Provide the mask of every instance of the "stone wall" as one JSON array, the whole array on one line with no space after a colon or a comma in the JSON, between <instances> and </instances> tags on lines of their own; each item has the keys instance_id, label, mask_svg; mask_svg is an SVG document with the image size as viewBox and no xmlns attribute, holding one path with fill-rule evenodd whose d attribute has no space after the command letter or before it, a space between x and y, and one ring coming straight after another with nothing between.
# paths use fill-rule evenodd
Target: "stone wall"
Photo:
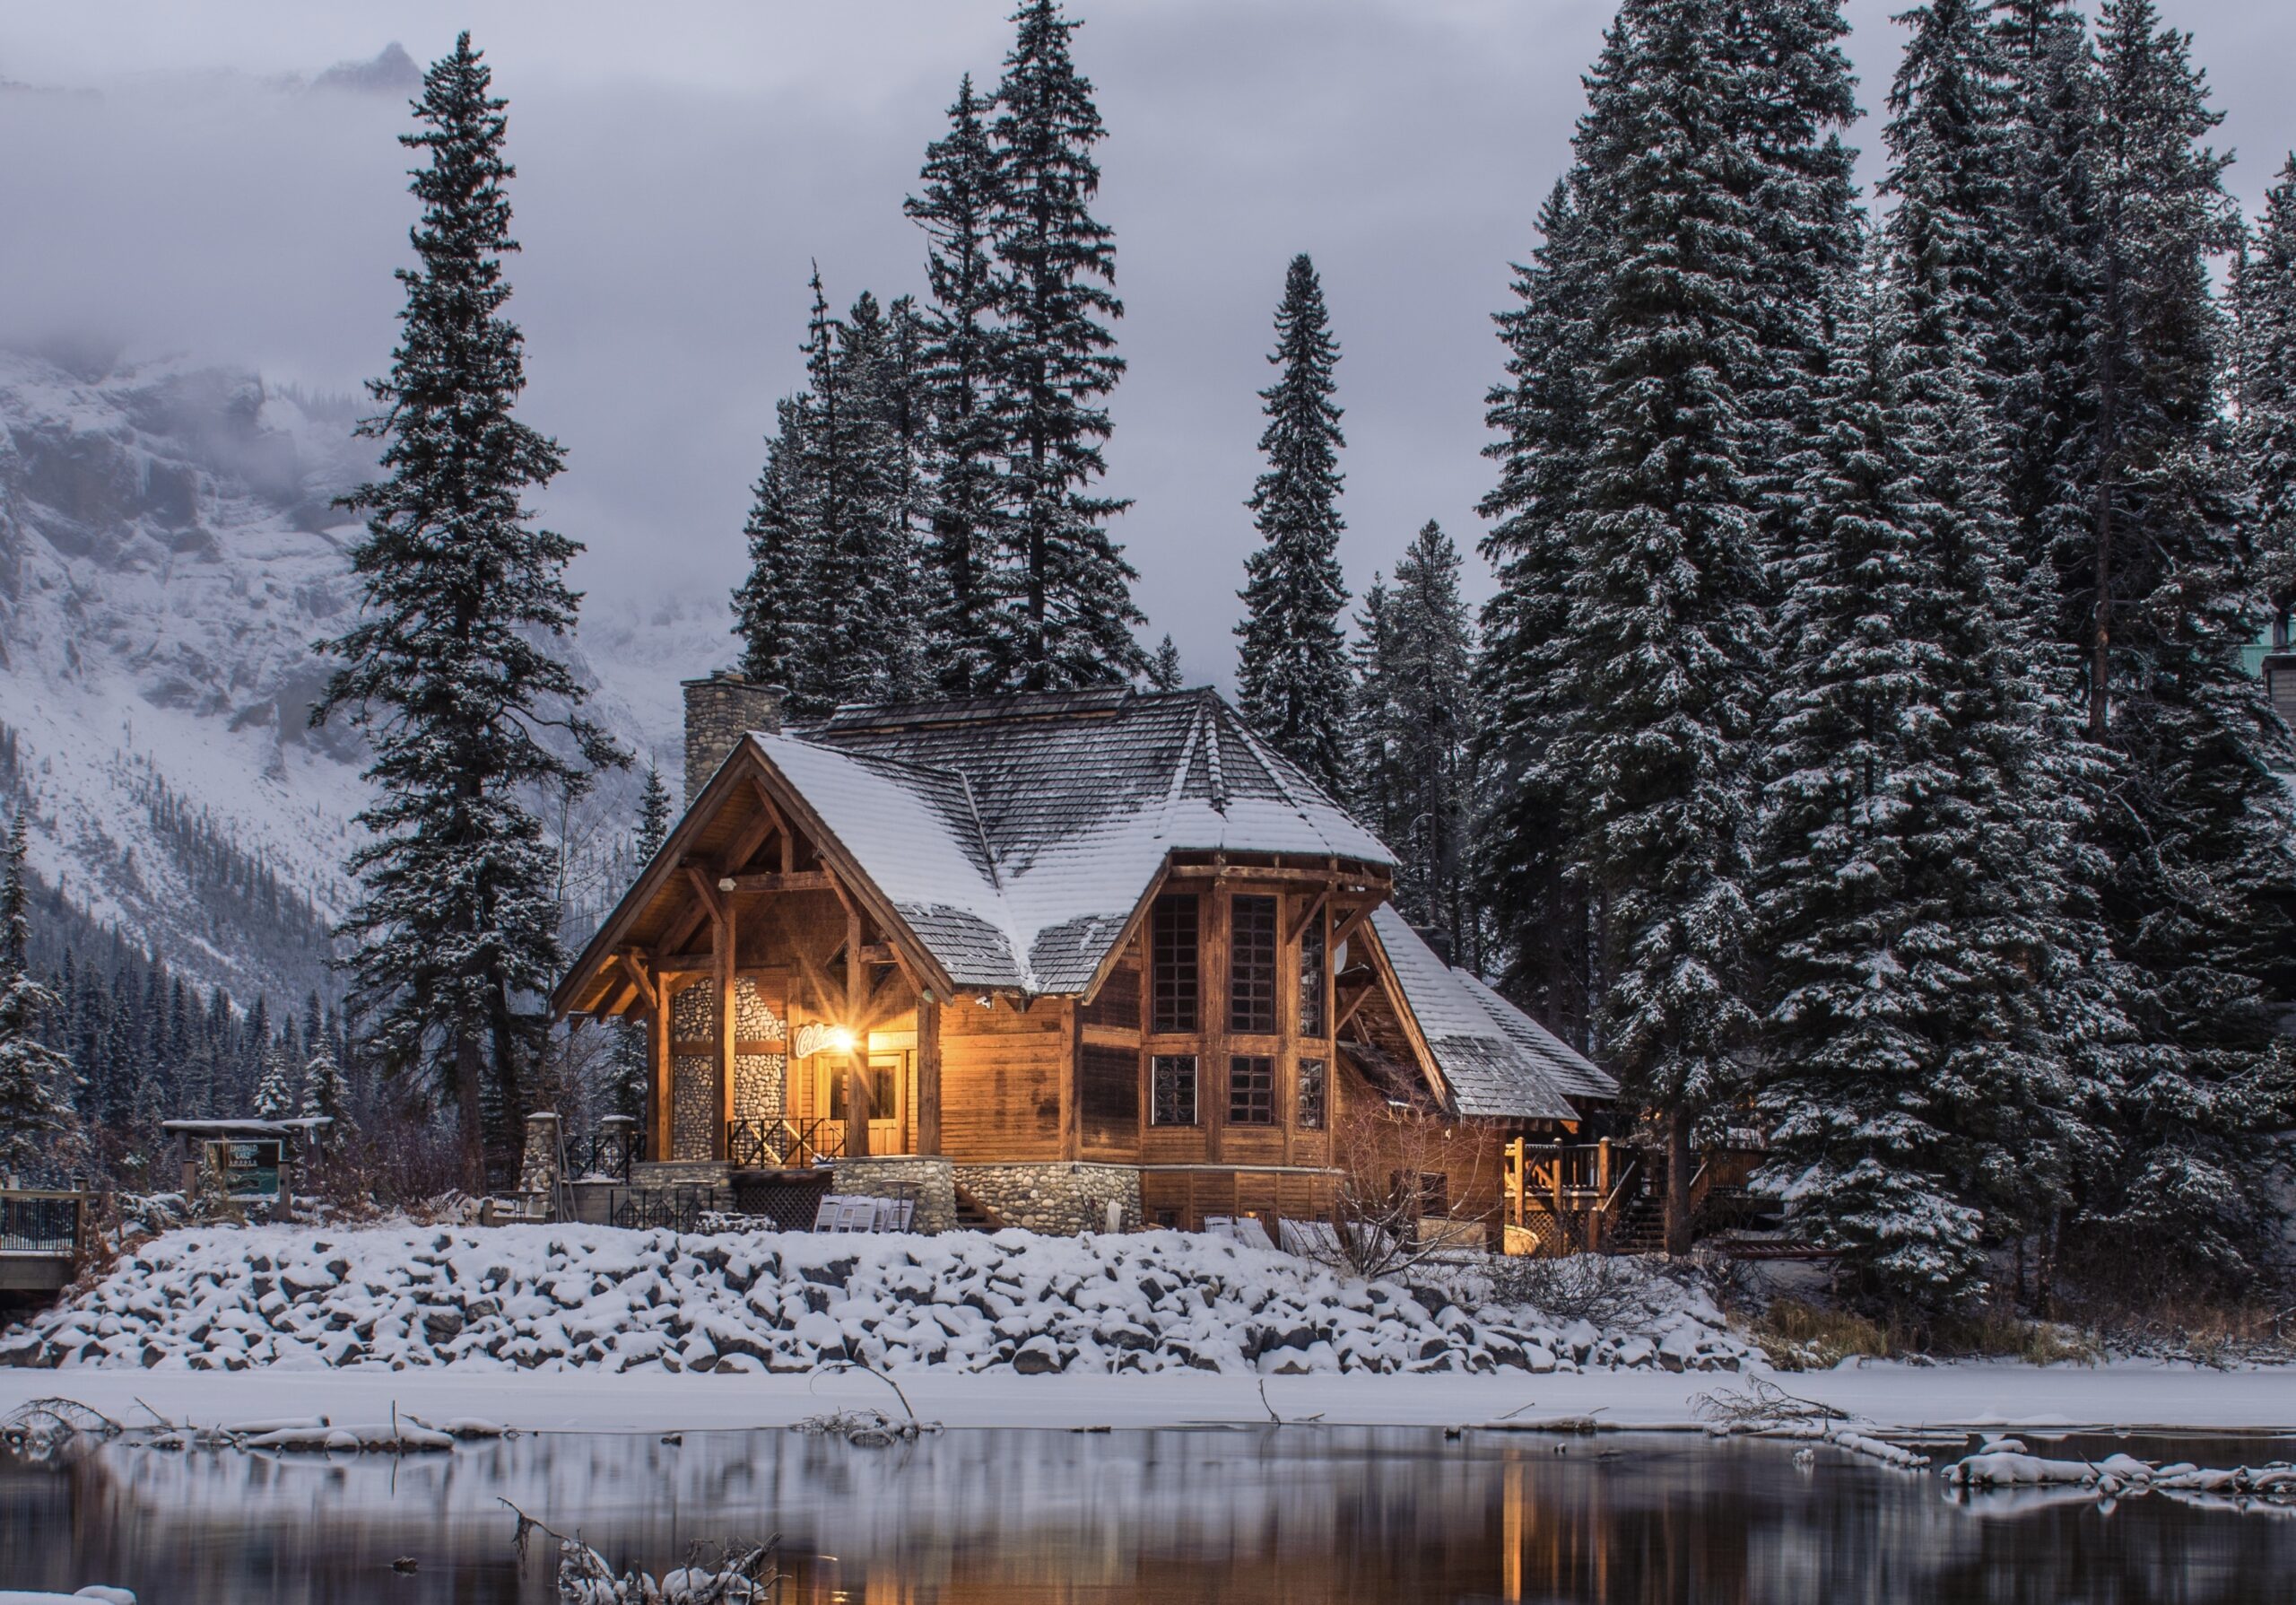
<instances>
[{"instance_id":1,"label":"stone wall","mask_svg":"<svg viewBox=\"0 0 2296 1605\"><path fill-rule=\"evenodd\" d=\"M553 1112L539 1111L527 1115L518 1189L521 1193L549 1193L554 1189L559 1179L559 1116Z\"/></svg>"},{"instance_id":2,"label":"stone wall","mask_svg":"<svg viewBox=\"0 0 2296 1605\"><path fill-rule=\"evenodd\" d=\"M899 1156L842 1160L833 1166L830 1190L833 1193L874 1197L903 1197L913 1186L917 1205L910 1229L931 1234L955 1228L954 1165L946 1158ZM793 1224L804 1227L810 1221Z\"/></svg>"},{"instance_id":3,"label":"stone wall","mask_svg":"<svg viewBox=\"0 0 2296 1605\"><path fill-rule=\"evenodd\" d=\"M1074 1234L1108 1230L1108 1204L1117 1203L1119 1212L1118 1230L1141 1230L1143 1219L1139 1172L1135 1167L1096 1164L1057 1162L1038 1164L971 1164L956 1167L953 1179L1007 1225L1050 1234Z\"/></svg>"},{"instance_id":4,"label":"stone wall","mask_svg":"<svg viewBox=\"0 0 2296 1605\"><path fill-rule=\"evenodd\" d=\"M740 1054L735 1061L733 1115L736 1119L770 1122L785 1113L787 1053ZM736 981L736 1042L749 1042L787 1039L787 1026L760 993L753 981L744 978Z\"/></svg>"}]
</instances>

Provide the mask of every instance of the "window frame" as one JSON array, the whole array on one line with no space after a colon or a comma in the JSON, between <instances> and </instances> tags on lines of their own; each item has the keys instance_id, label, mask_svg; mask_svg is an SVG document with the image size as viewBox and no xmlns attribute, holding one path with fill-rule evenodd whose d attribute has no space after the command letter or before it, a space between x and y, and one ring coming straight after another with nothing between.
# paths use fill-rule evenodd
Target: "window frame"
<instances>
[{"instance_id":1,"label":"window frame","mask_svg":"<svg viewBox=\"0 0 2296 1605\"><path fill-rule=\"evenodd\" d=\"M1224 1125L1236 1128L1274 1129L1277 1124L1275 1067L1281 1055L1270 1053L1231 1052L1229 1056ZM1265 1100L1265 1116L1248 1112L1252 1105ZM1243 1106L1247 1112L1239 1113L1239 1093L1248 1101Z\"/></svg>"},{"instance_id":2,"label":"window frame","mask_svg":"<svg viewBox=\"0 0 2296 1605\"><path fill-rule=\"evenodd\" d=\"M1176 1130L1200 1129L1203 1125L1201 1091L1201 1054L1195 1052L1150 1054L1150 1103L1148 1125L1150 1129ZM1169 1065L1176 1075L1185 1064L1187 1121L1165 1119L1164 1075Z\"/></svg>"}]
</instances>

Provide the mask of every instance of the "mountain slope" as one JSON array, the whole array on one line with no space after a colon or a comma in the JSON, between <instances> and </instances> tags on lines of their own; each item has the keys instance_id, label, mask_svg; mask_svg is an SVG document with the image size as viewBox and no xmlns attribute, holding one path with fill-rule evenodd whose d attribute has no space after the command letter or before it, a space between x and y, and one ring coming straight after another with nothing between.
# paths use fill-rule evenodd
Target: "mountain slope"
<instances>
[{"instance_id":1,"label":"mountain slope","mask_svg":"<svg viewBox=\"0 0 2296 1605\"><path fill-rule=\"evenodd\" d=\"M362 743L344 725L311 732L305 719L326 674L309 642L338 631L355 598L345 554L359 528L329 503L370 469L371 449L352 434L355 404L267 388L252 373L173 362L76 374L39 358L0 352L0 792L30 798L34 871L100 924L114 924L203 982L291 999L328 983L318 934L349 901L342 868L365 796ZM641 610L627 605L591 632L610 661L628 666L642 715L578 661L604 723L646 760L675 752L674 679L726 659L724 614L703 607ZM587 907L611 896L613 852L636 780L615 775L566 824L576 850L570 900Z\"/></svg>"}]
</instances>

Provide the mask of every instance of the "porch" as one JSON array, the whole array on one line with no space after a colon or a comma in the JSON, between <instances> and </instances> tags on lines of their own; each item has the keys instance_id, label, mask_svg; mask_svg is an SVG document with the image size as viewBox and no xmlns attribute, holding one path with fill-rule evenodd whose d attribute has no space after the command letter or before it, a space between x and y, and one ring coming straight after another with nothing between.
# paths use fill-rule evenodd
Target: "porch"
<instances>
[{"instance_id":1,"label":"porch","mask_svg":"<svg viewBox=\"0 0 2296 1605\"><path fill-rule=\"evenodd\" d=\"M1634 1254L1664 1252L1667 1157L1657 1148L1605 1138L1583 1144L1538 1143L1518 1138L1506 1145L1503 1177L1503 1224L1507 1253L1549 1257L1584 1252ZM1751 1192L1748 1183L1765 1156L1761 1149L1739 1145L1694 1147L1689 1192L1693 1242L1767 1228L1776 1224L1776 1205Z\"/></svg>"}]
</instances>

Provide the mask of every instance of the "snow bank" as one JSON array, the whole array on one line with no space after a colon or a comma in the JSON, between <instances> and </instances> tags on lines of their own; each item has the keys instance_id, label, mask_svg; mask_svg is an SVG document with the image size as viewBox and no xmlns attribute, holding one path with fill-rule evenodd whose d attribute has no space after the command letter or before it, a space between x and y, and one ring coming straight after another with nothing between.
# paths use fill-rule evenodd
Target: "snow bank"
<instances>
[{"instance_id":1,"label":"snow bank","mask_svg":"<svg viewBox=\"0 0 2296 1605\"><path fill-rule=\"evenodd\" d=\"M557 1371L804 1372L846 1361L888 1370L1097 1374L1195 1370L1227 1374L1575 1372L1583 1369L1737 1370L1752 1357L1704 1295L1655 1276L1639 1313L1611 1330L1551 1321L1531 1307L1449 1302L1444 1295L1356 1280L1281 1252L1170 1231L1065 1240L1020 1233L850 1236L787 1234L698 1236L597 1227L400 1228L353 1231L275 1226L185 1229L152 1241L82 1296L0 1339L0 1364L204 1370L448 1367Z\"/></svg>"},{"instance_id":2,"label":"snow bank","mask_svg":"<svg viewBox=\"0 0 2296 1605\"><path fill-rule=\"evenodd\" d=\"M2094 1461L2051 1459L2034 1455L2014 1438L1989 1441L1982 1450L1944 1468L1944 1476L1951 1486L1965 1488L1991 1488L2058 1485L2093 1488L2101 1498L2154 1492L2296 1502L2296 1468L2282 1461L2259 1468L2203 1469L2190 1462L2154 1464L2118 1452Z\"/></svg>"}]
</instances>

